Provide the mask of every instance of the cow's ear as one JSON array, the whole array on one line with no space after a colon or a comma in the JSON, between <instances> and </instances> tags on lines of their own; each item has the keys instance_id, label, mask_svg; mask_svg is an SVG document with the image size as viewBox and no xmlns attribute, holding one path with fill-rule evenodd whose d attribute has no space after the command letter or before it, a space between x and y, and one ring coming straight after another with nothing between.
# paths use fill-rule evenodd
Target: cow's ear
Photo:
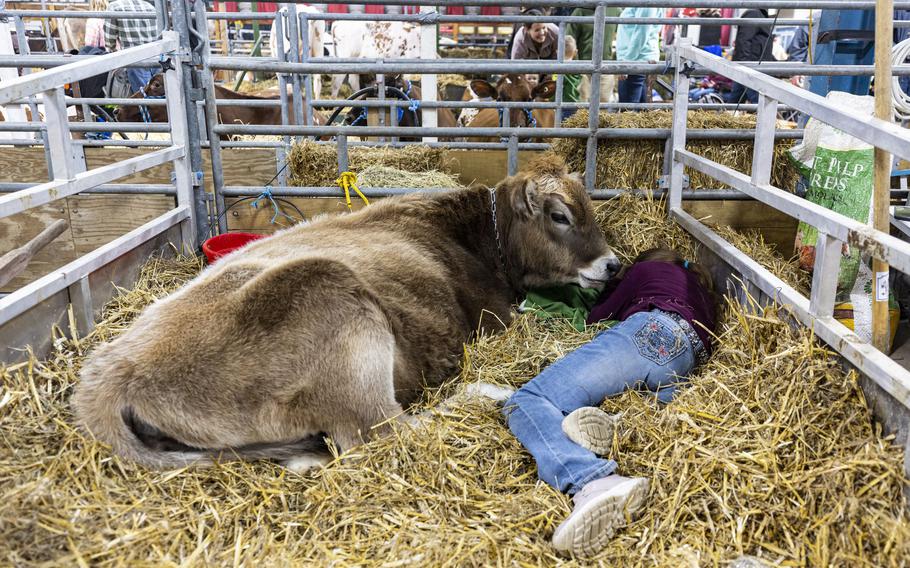
<instances>
[{"instance_id":1,"label":"cow's ear","mask_svg":"<svg viewBox=\"0 0 910 568\"><path fill-rule=\"evenodd\" d=\"M541 210L540 197L535 181L526 178L522 184L519 177L519 185L513 193L512 200L514 209L519 216L526 219L535 216Z\"/></svg>"},{"instance_id":2,"label":"cow's ear","mask_svg":"<svg viewBox=\"0 0 910 568\"><path fill-rule=\"evenodd\" d=\"M552 79L538 84L532 91L532 98L536 99L549 100L554 97L556 89L556 83Z\"/></svg>"},{"instance_id":3,"label":"cow's ear","mask_svg":"<svg viewBox=\"0 0 910 568\"><path fill-rule=\"evenodd\" d=\"M470 83L470 88L475 95L480 98L498 98L498 92L496 88L488 82L484 80L472 80Z\"/></svg>"}]
</instances>

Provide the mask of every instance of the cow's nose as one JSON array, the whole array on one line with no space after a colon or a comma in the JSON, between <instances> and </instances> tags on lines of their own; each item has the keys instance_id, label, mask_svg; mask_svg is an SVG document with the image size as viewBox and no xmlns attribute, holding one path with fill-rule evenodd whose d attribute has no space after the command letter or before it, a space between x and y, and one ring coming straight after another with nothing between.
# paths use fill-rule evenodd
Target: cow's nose
<instances>
[{"instance_id":1,"label":"cow's nose","mask_svg":"<svg viewBox=\"0 0 910 568\"><path fill-rule=\"evenodd\" d=\"M615 276L620 270L622 266L621 262L614 256L607 261L607 278L609 279Z\"/></svg>"}]
</instances>

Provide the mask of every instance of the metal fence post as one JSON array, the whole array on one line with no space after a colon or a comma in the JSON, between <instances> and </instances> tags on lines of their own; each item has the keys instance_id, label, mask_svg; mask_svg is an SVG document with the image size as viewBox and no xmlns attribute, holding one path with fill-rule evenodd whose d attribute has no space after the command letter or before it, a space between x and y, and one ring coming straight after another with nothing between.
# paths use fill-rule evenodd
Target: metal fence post
<instances>
[{"instance_id":1,"label":"metal fence post","mask_svg":"<svg viewBox=\"0 0 910 568\"><path fill-rule=\"evenodd\" d=\"M193 88L196 74L191 65L182 65L182 77L183 101L185 109L186 131L189 142L187 149L192 176L192 196L196 227L196 237L194 242L201 243L210 235L211 229L205 192L202 176L204 165L201 147L201 138L197 110L198 91ZM190 35L191 31L190 15L187 11L187 0L171 0L171 23L179 41L179 57L192 58L194 51ZM203 27L204 37L207 38L207 28ZM194 8L198 10L201 4L199 0ZM200 34L196 33L196 38L201 42ZM202 15L204 23L204 10Z\"/></svg>"},{"instance_id":2,"label":"metal fence post","mask_svg":"<svg viewBox=\"0 0 910 568\"><path fill-rule=\"evenodd\" d=\"M165 87L168 115L171 132L172 145L182 145L184 149L184 156L174 160L174 180L177 192L177 205L188 207L190 215L188 219L181 222L181 232L184 252L193 253L199 245L196 233L196 221L197 213L194 206L193 187L193 172L189 156L190 140L187 127L189 111L184 99L185 92L183 88L183 72L181 59L175 56L170 58L171 66L165 73ZM176 32L166 31L163 37L176 36Z\"/></svg>"},{"instance_id":3,"label":"metal fence post","mask_svg":"<svg viewBox=\"0 0 910 568\"><path fill-rule=\"evenodd\" d=\"M809 313L816 317L832 317L835 303L836 291L840 266L842 243L824 231L819 230L817 239L810 296Z\"/></svg>"},{"instance_id":4,"label":"metal fence post","mask_svg":"<svg viewBox=\"0 0 910 568\"><path fill-rule=\"evenodd\" d=\"M556 104L555 115L555 123L557 126L561 124L563 115L562 104L564 84L564 74L558 73L556 76L556 83L555 100ZM565 22L560 21L558 28L557 62L563 63L565 56L565 48L566 26Z\"/></svg>"},{"instance_id":5,"label":"metal fence post","mask_svg":"<svg viewBox=\"0 0 910 568\"><path fill-rule=\"evenodd\" d=\"M681 52L682 48L691 46L691 41L687 38L678 38L673 52L674 66L674 93L670 153L664 156L664 160L670 160L670 179L668 191L668 213L675 209L681 208L682 194L684 187L684 164L676 159L676 151L685 149L688 103L689 80Z\"/></svg>"},{"instance_id":6,"label":"metal fence post","mask_svg":"<svg viewBox=\"0 0 910 568\"><path fill-rule=\"evenodd\" d=\"M224 214L225 209L223 192L224 183L219 135L214 130L218 121L217 106L214 93L214 81L209 62L211 52L207 32L200 38L201 44L201 64L200 74L204 92L206 129L209 142L215 209L216 224L218 233L227 232L227 220ZM195 0L194 7L196 14L197 27L205 24L205 8L202 0Z\"/></svg>"},{"instance_id":7,"label":"metal fence post","mask_svg":"<svg viewBox=\"0 0 910 568\"><path fill-rule=\"evenodd\" d=\"M303 124L308 126L313 124L313 110L311 102L314 98L314 82L312 73L304 76L303 91L303 116L304 120ZM302 48L300 51L301 62L305 63L309 61L310 49L309 19L307 12L300 12L299 17L299 30ZM321 92L315 95L321 98Z\"/></svg>"},{"instance_id":8,"label":"metal fence post","mask_svg":"<svg viewBox=\"0 0 910 568\"><path fill-rule=\"evenodd\" d=\"M285 3L284 6L287 11L287 28L290 44L290 61L294 63L300 63L300 40L296 4L292 3ZM300 125L304 125L303 109L303 104L301 92L300 74L295 72L292 76L294 116L295 124ZM299 141L302 137L298 136L295 138Z\"/></svg>"},{"instance_id":9,"label":"metal fence post","mask_svg":"<svg viewBox=\"0 0 910 568\"><path fill-rule=\"evenodd\" d=\"M67 117L65 100L62 87L57 87L43 92L43 94L47 131L47 140L52 162L52 177L56 180L72 179L77 171L73 158L71 144L72 140Z\"/></svg>"},{"instance_id":10,"label":"metal fence post","mask_svg":"<svg viewBox=\"0 0 910 568\"><path fill-rule=\"evenodd\" d=\"M775 141L774 137L777 118L777 101L759 93L758 108L756 118L756 131L753 146L753 152L751 182L757 185L766 185L770 183Z\"/></svg>"},{"instance_id":11,"label":"metal fence post","mask_svg":"<svg viewBox=\"0 0 910 568\"><path fill-rule=\"evenodd\" d=\"M590 131L587 139L585 173L585 188L590 191L595 189L596 179L597 131L599 127L599 114L601 74L600 69L603 59L604 29L605 6L599 3L595 9L594 20L594 31L592 51L592 67L588 127Z\"/></svg>"},{"instance_id":12,"label":"metal fence post","mask_svg":"<svg viewBox=\"0 0 910 568\"><path fill-rule=\"evenodd\" d=\"M276 53L271 54L272 57L276 57L279 62L286 62L286 54L284 40L284 23L280 12L275 19L271 32L275 38ZM277 73L278 81L281 118L281 123L284 127L289 124L289 100L287 90L287 78L285 73ZM278 181L279 185L287 185L287 174L286 169L280 168L286 159L291 147L290 136L286 135L282 137L283 145L277 149L276 153L277 167L280 171Z\"/></svg>"},{"instance_id":13,"label":"metal fence post","mask_svg":"<svg viewBox=\"0 0 910 568\"><path fill-rule=\"evenodd\" d=\"M19 16L14 16L14 23L20 55L30 55L30 51L23 22ZM46 162L48 175L48 179L52 179L52 163L46 131L40 131L39 136L44 148ZM39 115L37 104L34 95L27 98L33 120L37 120ZM23 76L31 72L31 68L23 67L21 71ZM88 121L87 105L83 105L83 110L84 116Z\"/></svg>"},{"instance_id":14,"label":"metal fence post","mask_svg":"<svg viewBox=\"0 0 910 568\"><path fill-rule=\"evenodd\" d=\"M420 59L434 59L438 58L437 49L438 41L437 12L430 6L430 11L425 12L421 9L421 15L424 19L420 22ZM421 100L433 102L438 101L438 86L436 74L422 74L421 79ZM422 125L426 127L437 127L437 109L424 107L421 112ZM423 137L423 142L437 142L438 138L434 136Z\"/></svg>"}]
</instances>

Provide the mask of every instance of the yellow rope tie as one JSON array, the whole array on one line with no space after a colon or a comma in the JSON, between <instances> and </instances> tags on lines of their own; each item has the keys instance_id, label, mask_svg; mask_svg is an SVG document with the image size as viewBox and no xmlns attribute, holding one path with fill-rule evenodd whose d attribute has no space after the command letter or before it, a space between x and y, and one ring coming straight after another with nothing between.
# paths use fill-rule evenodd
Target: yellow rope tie
<instances>
[{"instance_id":1,"label":"yellow rope tie","mask_svg":"<svg viewBox=\"0 0 910 568\"><path fill-rule=\"evenodd\" d=\"M370 204L367 198L360 190L357 185L357 179L356 174L350 171L345 171L336 179L335 183L343 189L347 206L349 210L353 210L350 194L351 187L367 206Z\"/></svg>"}]
</instances>

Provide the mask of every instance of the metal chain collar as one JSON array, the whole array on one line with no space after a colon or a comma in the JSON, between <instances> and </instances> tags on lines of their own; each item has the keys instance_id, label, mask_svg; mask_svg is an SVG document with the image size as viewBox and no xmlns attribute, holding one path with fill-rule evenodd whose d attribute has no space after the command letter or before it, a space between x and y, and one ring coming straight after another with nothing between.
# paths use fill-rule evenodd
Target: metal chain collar
<instances>
[{"instance_id":1,"label":"metal chain collar","mask_svg":"<svg viewBox=\"0 0 910 568\"><path fill-rule=\"evenodd\" d=\"M506 264L502 244L500 238L500 233L498 228L497 211L496 203L495 188L490 188L489 190L490 200L492 208L492 214L494 230L498 252L500 260L504 270L505 270Z\"/></svg>"}]
</instances>

